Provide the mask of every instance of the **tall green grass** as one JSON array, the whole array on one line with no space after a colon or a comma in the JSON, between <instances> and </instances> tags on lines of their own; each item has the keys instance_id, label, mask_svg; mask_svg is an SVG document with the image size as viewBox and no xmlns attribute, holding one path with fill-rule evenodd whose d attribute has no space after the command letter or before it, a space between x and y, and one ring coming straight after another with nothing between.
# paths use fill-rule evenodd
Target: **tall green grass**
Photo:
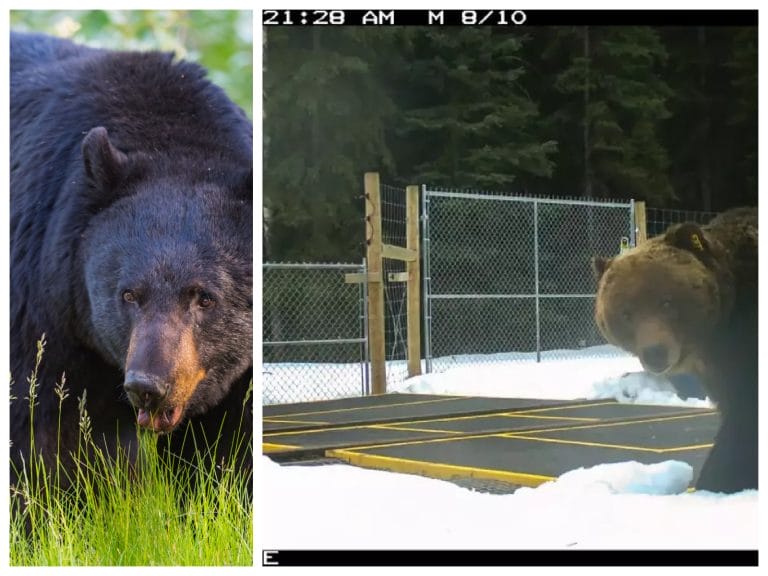
<instances>
[{"instance_id":1,"label":"tall green grass","mask_svg":"<svg viewBox=\"0 0 768 576\"><path fill-rule=\"evenodd\" d=\"M253 506L247 487L236 469L219 465L204 456L209 447L200 446L198 461L189 465L174 465L170 455L158 453L156 435L138 432L138 450L133 463L124 450L108 457L93 441L85 396L77 399L80 414L78 447L71 466L63 466L60 448L47 466L39 455L25 464L11 501L10 564L27 566L62 565L138 566L143 565L253 565ZM29 392L30 427L34 426L34 413L38 398L38 371L45 343L40 340L34 373L28 378ZM60 408L69 398L63 379L55 388ZM37 454L32 436L29 454Z\"/></svg>"}]
</instances>

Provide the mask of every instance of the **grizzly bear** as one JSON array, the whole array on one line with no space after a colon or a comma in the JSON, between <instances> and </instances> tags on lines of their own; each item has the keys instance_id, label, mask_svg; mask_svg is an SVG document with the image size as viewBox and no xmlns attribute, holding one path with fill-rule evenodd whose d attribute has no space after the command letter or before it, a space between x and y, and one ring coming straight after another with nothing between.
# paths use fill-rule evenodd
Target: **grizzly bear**
<instances>
[{"instance_id":1,"label":"grizzly bear","mask_svg":"<svg viewBox=\"0 0 768 576\"><path fill-rule=\"evenodd\" d=\"M234 456L250 477L252 341L252 125L243 111L209 80L203 67L160 52L124 52L94 49L39 34L11 34L10 151L10 285L12 402L10 414L12 483L32 457L32 448L51 466L59 454L66 467L78 445L79 398L90 416L92 439L112 454L119 447L134 455L139 428L161 435L159 446L190 460L201 446L201 435L213 442L219 434L217 462ZM36 376L36 404L31 417L28 379L35 369L37 344L44 334L46 344ZM61 404L54 387L63 381L69 395Z\"/></svg>"},{"instance_id":2,"label":"grizzly bear","mask_svg":"<svg viewBox=\"0 0 768 576\"><path fill-rule=\"evenodd\" d=\"M721 423L714 444L696 482L697 489L721 492L731 492L758 488L758 378L757 319L758 297L757 274L757 208L738 208L723 213L705 226L689 223L673 225L667 231L614 258L593 258L593 266L598 282L595 311L596 324L607 340L637 356L646 371L660 375L688 373L698 378L720 411Z\"/></svg>"}]
</instances>

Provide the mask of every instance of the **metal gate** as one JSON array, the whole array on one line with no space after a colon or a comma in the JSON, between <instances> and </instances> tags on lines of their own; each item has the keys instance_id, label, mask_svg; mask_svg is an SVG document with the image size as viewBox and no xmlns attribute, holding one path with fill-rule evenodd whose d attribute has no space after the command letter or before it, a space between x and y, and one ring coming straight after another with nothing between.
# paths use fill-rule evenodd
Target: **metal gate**
<instances>
[{"instance_id":1,"label":"metal gate","mask_svg":"<svg viewBox=\"0 0 768 576\"><path fill-rule=\"evenodd\" d=\"M424 273L425 355L427 372L442 371L458 362L485 362L497 360L541 361L542 352L557 357L557 353L604 344L593 318L595 284L590 260L594 255L611 256L619 253L622 243L635 245L634 202L574 200L512 196L474 192L430 189L424 187L422 208Z\"/></svg>"},{"instance_id":2,"label":"metal gate","mask_svg":"<svg viewBox=\"0 0 768 576\"><path fill-rule=\"evenodd\" d=\"M365 264L318 264L268 263L263 265L263 404L310 401L369 394L369 375L366 283L345 283L345 274L351 273L366 277Z\"/></svg>"}]
</instances>

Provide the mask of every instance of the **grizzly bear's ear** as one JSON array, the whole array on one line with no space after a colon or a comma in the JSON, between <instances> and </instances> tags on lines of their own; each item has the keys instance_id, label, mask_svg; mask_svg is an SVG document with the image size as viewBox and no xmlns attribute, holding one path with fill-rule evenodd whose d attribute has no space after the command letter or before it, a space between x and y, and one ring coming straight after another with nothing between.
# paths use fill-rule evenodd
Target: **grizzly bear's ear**
<instances>
[{"instance_id":1,"label":"grizzly bear's ear","mask_svg":"<svg viewBox=\"0 0 768 576\"><path fill-rule=\"evenodd\" d=\"M591 262L595 280L599 282L605 272L612 262L614 258L605 258L597 256L592 258Z\"/></svg>"},{"instance_id":2,"label":"grizzly bear's ear","mask_svg":"<svg viewBox=\"0 0 768 576\"><path fill-rule=\"evenodd\" d=\"M670 227L665 236L666 243L690 252L697 256L706 256L709 252L709 244L704 234L699 226L694 223L688 222Z\"/></svg>"},{"instance_id":3,"label":"grizzly bear's ear","mask_svg":"<svg viewBox=\"0 0 768 576\"><path fill-rule=\"evenodd\" d=\"M85 173L90 190L93 194L92 199L103 205L108 205L113 199L111 193L126 173L128 160L125 154L113 146L109 138L107 131L104 127L97 127L90 130L82 142L82 150Z\"/></svg>"}]
</instances>

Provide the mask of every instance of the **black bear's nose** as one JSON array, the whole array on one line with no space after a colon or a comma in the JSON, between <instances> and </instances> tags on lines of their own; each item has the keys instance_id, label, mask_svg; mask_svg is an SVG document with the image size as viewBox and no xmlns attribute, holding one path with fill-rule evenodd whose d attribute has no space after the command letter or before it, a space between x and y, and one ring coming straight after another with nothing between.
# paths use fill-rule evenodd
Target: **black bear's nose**
<instances>
[{"instance_id":1,"label":"black bear's nose","mask_svg":"<svg viewBox=\"0 0 768 576\"><path fill-rule=\"evenodd\" d=\"M664 345L658 344L644 348L641 353L641 359L644 366L651 371L655 373L661 373L668 368L668 353L667 349Z\"/></svg>"},{"instance_id":2,"label":"black bear's nose","mask_svg":"<svg viewBox=\"0 0 768 576\"><path fill-rule=\"evenodd\" d=\"M155 411L167 393L168 387L160 378L138 371L130 371L126 373L124 388L130 400L134 407L151 411Z\"/></svg>"}]
</instances>

